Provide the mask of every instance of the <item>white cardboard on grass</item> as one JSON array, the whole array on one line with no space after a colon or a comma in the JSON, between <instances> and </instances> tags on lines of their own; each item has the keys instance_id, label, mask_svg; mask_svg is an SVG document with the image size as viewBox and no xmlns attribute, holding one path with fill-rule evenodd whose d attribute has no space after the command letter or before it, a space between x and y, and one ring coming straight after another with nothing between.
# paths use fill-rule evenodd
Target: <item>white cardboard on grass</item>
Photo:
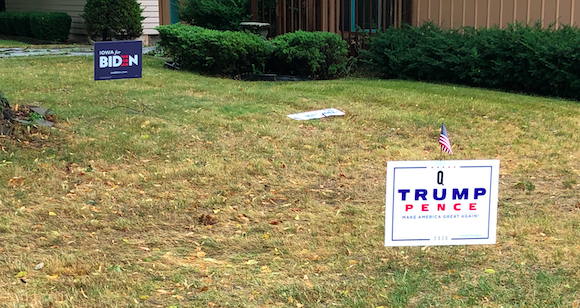
<instances>
[{"instance_id":1,"label":"white cardboard on grass","mask_svg":"<svg viewBox=\"0 0 580 308\"><path fill-rule=\"evenodd\" d=\"M317 119L332 116L340 116L345 115L345 113L337 109L333 108L329 108L329 109L318 110L312 111L293 114L287 116L295 120L306 120Z\"/></svg>"},{"instance_id":2,"label":"white cardboard on grass","mask_svg":"<svg viewBox=\"0 0 580 308\"><path fill-rule=\"evenodd\" d=\"M463 161L393 161L387 163L385 233L385 246L420 246L453 245L496 244L497 207L499 170L499 160L465 160ZM425 192L416 190L427 190L426 196L421 195ZM443 188L447 192L443 199ZM438 197L433 196L436 188Z\"/></svg>"}]
</instances>

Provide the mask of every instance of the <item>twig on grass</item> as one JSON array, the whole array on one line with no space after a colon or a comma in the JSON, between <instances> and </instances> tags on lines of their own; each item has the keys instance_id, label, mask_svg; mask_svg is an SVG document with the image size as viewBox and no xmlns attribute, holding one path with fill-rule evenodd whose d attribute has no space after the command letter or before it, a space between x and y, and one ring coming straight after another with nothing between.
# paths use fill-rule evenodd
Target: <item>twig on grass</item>
<instances>
[{"instance_id":1,"label":"twig on grass","mask_svg":"<svg viewBox=\"0 0 580 308\"><path fill-rule=\"evenodd\" d=\"M162 113L160 111L152 108L143 103L142 101L138 99L134 99L134 103L135 102L139 105L140 109L138 109L131 107L123 105L118 105L111 108L111 109L124 108L132 112L130 113L140 114L148 116L153 116L168 121L168 119L158 115ZM179 109L175 111L180 111L184 109L184 105Z\"/></svg>"}]
</instances>

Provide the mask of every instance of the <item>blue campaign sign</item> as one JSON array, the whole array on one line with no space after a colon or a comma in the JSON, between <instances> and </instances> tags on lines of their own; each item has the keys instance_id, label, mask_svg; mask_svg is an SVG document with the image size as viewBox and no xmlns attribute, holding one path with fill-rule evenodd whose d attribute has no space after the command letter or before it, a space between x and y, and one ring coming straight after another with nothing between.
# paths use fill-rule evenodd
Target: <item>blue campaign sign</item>
<instances>
[{"instance_id":1,"label":"blue campaign sign","mask_svg":"<svg viewBox=\"0 0 580 308\"><path fill-rule=\"evenodd\" d=\"M126 79L127 78L142 78L142 41L115 41L113 42L96 42L94 46L94 80Z\"/></svg>"}]
</instances>

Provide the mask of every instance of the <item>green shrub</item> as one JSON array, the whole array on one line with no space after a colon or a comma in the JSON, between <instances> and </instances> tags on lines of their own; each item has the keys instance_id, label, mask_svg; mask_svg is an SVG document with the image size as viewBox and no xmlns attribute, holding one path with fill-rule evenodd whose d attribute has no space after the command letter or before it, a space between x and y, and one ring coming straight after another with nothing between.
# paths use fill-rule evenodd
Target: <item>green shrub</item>
<instances>
[{"instance_id":1,"label":"green shrub","mask_svg":"<svg viewBox=\"0 0 580 308\"><path fill-rule=\"evenodd\" d=\"M32 37L31 29L30 24L30 15L35 13L29 12L11 12L10 15L12 15L11 22L10 20L14 33L14 35L18 36L27 37Z\"/></svg>"},{"instance_id":2,"label":"green shrub","mask_svg":"<svg viewBox=\"0 0 580 308\"><path fill-rule=\"evenodd\" d=\"M239 22L249 19L248 9L249 7L248 0L186 0L186 5L180 9L180 20L191 24L210 29L221 30L240 30Z\"/></svg>"},{"instance_id":3,"label":"green shrub","mask_svg":"<svg viewBox=\"0 0 580 308\"><path fill-rule=\"evenodd\" d=\"M313 32L297 31L278 36L272 40L274 51L269 67L280 74L286 74L325 79L337 77L344 73L348 57L348 44L337 34L326 32Z\"/></svg>"},{"instance_id":4,"label":"green shrub","mask_svg":"<svg viewBox=\"0 0 580 308\"><path fill-rule=\"evenodd\" d=\"M58 41L66 41L71 28L71 18L68 14L60 12L0 12L0 34L15 36L31 37L43 40Z\"/></svg>"},{"instance_id":5,"label":"green shrub","mask_svg":"<svg viewBox=\"0 0 580 308\"><path fill-rule=\"evenodd\" d=\"M93 40L109 41L113 39L126 40L130 40L140 36L143 33L142 22L145 18L142 15L143 10L137 0L87 0L82 17L84 18L87 32Z\"/></svg>"},{"instance_id":6,"label":"green shrub","mask_svg":"<svg viewBox=\"0 0 580 308\"><path fill-rule=\"evenodd\" d=\"M12 17L10 13L2 12L0 12L0 35L15 35L15 31L12 25Z\"/></svg>"},{"instance_id":7,"label":"green shrub","mask_svg":"<svg viewBox=\"0 0 580 308\"><path fill-rule=\"evenodd\" d=\"M369 44L370 50L362 54L372 66L386 78L410 79L460 84L552 96L580 99L580 32L578 28L563 25L557 29L551 27L543 29L539 23L532 25L513 24L503 29L497 27L476 29L472 28L464 28L457 30L443 30L428 22L419 28L405 27L399 29L391 28L371 38Z\"/></svg>"},{"instance_id":8,"label":"green shrub","mask_svg":"<svg viewBox=\"0 0 580 308\"><path fill-rule=\"evenodd\" d=\"M30 17L30 25L32 36L38 39L52 41L58 41L62 42L67 41L70 32L72 19L67 13L59 12L49 12L47 13L42 13L32 14Z\"/></svg>"},{"instance_id":9,"label":"green shrub","mask_svg":"<svg viewBox=\"0 0 580 308\"><path fill-rule=\"evenodd\" d=\"M270 44L257 35L247 32L218 31L195 26L179 24L160 26L156 28L159 32L161 40L159 44L171 55L176 63L183 69L208 74L236 75L246 73L260 73L264 71L265 64L271 53L271 48Z\"/></svg>"},{"instance_id":10,"label":"green shrub","mask_svg":"<svg viewBox=\"0 0 580 308\"><path fill-rule=\"evenodd\" d=\"M29 14L20 12L0 12L0 34L14 36L26 36L30 37L30 33Z\"/></svg>"}]
</instances>

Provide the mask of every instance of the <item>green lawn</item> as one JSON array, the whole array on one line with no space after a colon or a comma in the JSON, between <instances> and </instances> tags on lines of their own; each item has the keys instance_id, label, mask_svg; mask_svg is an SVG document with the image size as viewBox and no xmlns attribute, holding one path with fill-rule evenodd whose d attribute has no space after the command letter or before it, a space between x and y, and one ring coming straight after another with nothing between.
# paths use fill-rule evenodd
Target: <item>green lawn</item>
<instances>
[{"instance_id":1,"label":"green lawn","mask_svg":"<svg viewBox=\"0 0 580 308\"><path fill-rule=\"evenodd\" d=\"M30 44L22 42L11 40L0 39L0 48L6 48L25 47L30 46Z\"/></svg>"},{"instance_id":2,"label":"green lawn","mask_svg":"<svg viewBox=\"0 0 580 308\"><path fill-rule=\"evenodd\" d=\"M92 59L85 57L43 57L0 60L0 88L13 105L39 104L54 109L58 123L53 129L17 128L15 137L0 137L0 307L462 307L578 307L580 303L580 238L579 150L580 106L575 102L461 87L391 80L346 79L333 81L291 82L245 82L162 69L162 61L146 57L142 79L93 82ZM499 159L501 163L497 244L480 246L418 247L384 248L384 226L385 164L392 160L435 160L441 157L437 141L441 122L446 124L456 159ZM303 122L290 120L286 114L331 107L346 111L346 116Z\"/></svg>"},{"instance_id":3,"label":"green lawn","mask_svg":"<svg viewBox=\"0 0 580 308\"><path fill-rule=\"evenodd\" d=\"M62 48L80 48L91 47L90 45L68 44L70 43L47 44L44 42L31 38L22 38L16 39L12 37L8 37L0 36L0 48L26 48L26 47L34 49Z\"/></svg>"}]
</instances>

